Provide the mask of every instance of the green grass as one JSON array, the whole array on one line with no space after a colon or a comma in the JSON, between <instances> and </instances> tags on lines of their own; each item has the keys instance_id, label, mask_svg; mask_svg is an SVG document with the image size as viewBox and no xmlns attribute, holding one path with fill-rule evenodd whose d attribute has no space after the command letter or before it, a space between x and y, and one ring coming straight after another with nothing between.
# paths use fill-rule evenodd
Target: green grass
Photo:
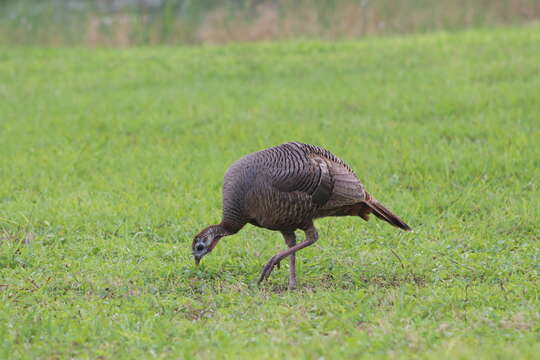
<instances>
[{"instance_id":1,"label":"green grass","mask_svg":"<svg viewBox=\"0 0 540 360\"><path fill-rule=\"evenodd\" d=\"M333 43L298 42L205 48L144 48L120 50L1 48L0 58L0 358L267 358L415 358L533 359L540 355L540 25L526 27ZM191 239L203 226L220 221L222 176L229 164L244 154L291 140L323 145L349 163L372 194L415 228L407 234L374 219L367 223L355 218L319 219L320 242L298 253L299 290L288 292L286 263L260 289L254 284L265 261L285 246L280 234L248 226L237 235L223 239L198 269L193 266Z\"/></svg>"}]
</instances>

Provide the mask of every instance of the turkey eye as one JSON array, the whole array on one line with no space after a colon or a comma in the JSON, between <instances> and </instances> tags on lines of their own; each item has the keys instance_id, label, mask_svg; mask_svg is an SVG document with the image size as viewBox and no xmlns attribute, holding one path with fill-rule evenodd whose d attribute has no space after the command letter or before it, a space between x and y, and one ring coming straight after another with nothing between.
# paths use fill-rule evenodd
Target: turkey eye
<instances>
[{"instance_id":1,"label":"turkey eye","mask_svg":"<svg viewBox=\"0 0 540 360\"><path fill-rule=\"evenodd\" d=\"M199 244L196 246L196 250L199 251L200 251L204 250L204 246L203 244Z\"/></svg>"}]
</instances>

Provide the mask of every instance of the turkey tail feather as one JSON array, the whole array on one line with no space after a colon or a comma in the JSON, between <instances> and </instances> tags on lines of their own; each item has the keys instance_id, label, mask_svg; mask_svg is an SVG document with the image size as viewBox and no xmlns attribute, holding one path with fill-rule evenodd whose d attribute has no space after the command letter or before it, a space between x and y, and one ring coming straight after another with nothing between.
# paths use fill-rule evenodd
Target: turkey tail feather
<instances>
[{"instance_id":1,"label":"turkey tail feather","mask_svg":"<svg viewBox=\"0 0 540 360\"><path fill-rule=\"evenodd\" d=\"M371 209L374 215L380 219L385 221L392 225L407 231L412 230L406 223L376 200L375 199L371 199L365 202Z\"/></svg>"}]
</instances>

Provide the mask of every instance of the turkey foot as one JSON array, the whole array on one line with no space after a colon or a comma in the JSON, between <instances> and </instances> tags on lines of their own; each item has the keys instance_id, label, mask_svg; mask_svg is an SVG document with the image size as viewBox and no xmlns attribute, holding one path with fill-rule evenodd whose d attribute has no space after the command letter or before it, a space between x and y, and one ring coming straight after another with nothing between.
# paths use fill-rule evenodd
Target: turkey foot
<instances>
[{"instance_id":1,"label":"turkey foot","mask_svg":"<svg viewBox=\"0 0 540 360\"><path fill-rule=\"evenodd\" d=\"M270 260L264 267L261 273L258 283L259 284L264 280L266 280L269 276L273 270L274 266L278 265L279 268L280 259L279 256L280 254L273 256Z\"/></svg>"}]
</instances>

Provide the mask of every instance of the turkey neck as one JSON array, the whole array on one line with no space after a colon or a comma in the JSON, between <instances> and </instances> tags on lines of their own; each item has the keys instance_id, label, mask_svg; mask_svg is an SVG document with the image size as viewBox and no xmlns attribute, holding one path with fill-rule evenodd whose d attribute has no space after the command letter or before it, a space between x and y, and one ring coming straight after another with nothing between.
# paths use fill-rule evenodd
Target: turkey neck
<instances>
[{"instance_id":1,"label":"turkey neck","mask_svg":"<svg viewBox=\"0 0 540 360\"><path fill-rule=\"evenodd\" d=\"M237 221L232 221L229 219L224 218L220 224L216 225L218 227L223 230L226 234L225 236L231 235L237 233L245 224L246 223L235 222Z\"/></svg>"}]
</instances>

